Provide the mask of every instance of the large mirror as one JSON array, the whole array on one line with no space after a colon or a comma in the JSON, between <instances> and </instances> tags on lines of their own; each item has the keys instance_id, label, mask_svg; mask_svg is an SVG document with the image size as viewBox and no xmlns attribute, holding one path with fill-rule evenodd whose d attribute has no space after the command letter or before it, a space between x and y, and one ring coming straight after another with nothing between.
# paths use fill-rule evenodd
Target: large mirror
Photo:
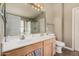
<instances>
[{"instance_id":1,"label":"large mirror","mask_svg":"<svg viewBox=\"0 0 79 59\"><path fill-rule=\"evenodd\" d=\"M42 33L46 32L46 24L45 26L46 22L44 9L44 5L43 4L39 4L27 3L29 4L25 3L6 3L6 36L14 36L24 34L26 35L27 34Z\"/></svg>"}]
</instances>

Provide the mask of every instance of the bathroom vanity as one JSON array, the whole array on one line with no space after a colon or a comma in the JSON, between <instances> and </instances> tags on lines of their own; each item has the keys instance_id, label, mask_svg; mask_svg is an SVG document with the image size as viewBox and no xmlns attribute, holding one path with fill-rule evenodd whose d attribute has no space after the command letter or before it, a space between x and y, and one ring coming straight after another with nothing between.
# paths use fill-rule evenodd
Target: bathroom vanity
<instances>
[{"instance_id":1,"label":"bathroom vanity","mask_svg":"<svg viewBox=\"0 0 79 59\"><path fill-rule=\"evenodd\" d=\"M6 21L4 22L5 26L4 24L5 30L4 28L5 32L4 31L5 36L3 37L5 37L2 42L2 55L7 56L50 56L55 54L55 45L56 39L55 41L55 36L54 34L50 34L50 33L54 33L52 29L52 31L49 30L46 22L46 17L44 9L42 9L39 11L32 8L33 7L31 6L35 4L27 4L28 5L20 4L10 4L6 3L5 7L6 6L5 14L6 16L5 15L6 20L5 18ZM36 34L36 33L40 33L41 34ZM18 11L20 12L16 12L16 10ZM42 6L44 7L43 4ZM46 33L45 35L43 34ZM23 37L21 36L24 35ZM18 7L19 6L21 7Z\"/></svg>"},{"instance_id":2,"label":"bathroom vanity","mask_svg":"<svg viewBox=\"0 0 79 59\"><path fill-rule=\"evenodd\" d=\"M39 38L34 37L29 39L22 40L21 43L17 43L21 41L17 41L16 43L13 43L13 46L11 41L9 42L4 43L3 46L3 54L1 55L8 56L33 56L32 52L38 49L41 49L39 51L40 55L38 56L51 56L55 54L55 45L56 39L55 41L55 36L51 35L46 35L48 36L37 37ZM22 42L23 41L25 42ZM8 45L8 43L9 43L9 44ZM37 53L38 53L38 52L37 51Z\"/></svg>"}]
</instances>

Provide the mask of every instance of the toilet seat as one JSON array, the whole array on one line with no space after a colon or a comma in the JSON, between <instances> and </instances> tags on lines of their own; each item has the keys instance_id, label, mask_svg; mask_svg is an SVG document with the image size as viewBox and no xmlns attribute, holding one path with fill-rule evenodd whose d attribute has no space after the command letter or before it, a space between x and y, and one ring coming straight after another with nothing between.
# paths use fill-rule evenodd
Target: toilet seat
<instances>
[{"instance_id":1,"label":"toilet seat","mask_svg":"<svg viewBox=\"0 0 79 59\"><path fill-rule=\"evenodd\" d=\"M60 41L56 41L56 45L62 47L66 46L65 45L65 43Z\"/></svg>"}]
</instances>

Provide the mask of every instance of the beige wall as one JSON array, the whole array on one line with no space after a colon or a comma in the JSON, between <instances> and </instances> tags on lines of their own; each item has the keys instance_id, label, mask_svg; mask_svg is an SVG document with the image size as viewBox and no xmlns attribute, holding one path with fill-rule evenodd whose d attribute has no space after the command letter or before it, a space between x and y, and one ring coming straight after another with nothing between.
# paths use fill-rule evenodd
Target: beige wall
<instances>
[{"instance_id":1,"label":"beige wall","mask_svg":"<svg viewBox=\"0 0 79 59\"><path fill-rule=\"evenodd\" d=\"M76 7L79 7L79 3L70 3L66 4L65 2L64 7L64 41L66 44L66 46L71 47L72 47L72 9Z\"/></svg>"},{"instance_id":2,"label":"beige wall","mask_svg":"<svg viewBox=\"0 0 79 59\"><path fill-rule=\"evenodd\" d=\"M57 40L62 41L62 4L58 3L53 4L54 8L53 6L54 11L53 16L54 16L53 19L54 21L53 22L55 26L55 31L57 38Z\"/></svg>"},{"instance_id":3,"label":"beige wall","mask_svg":"<svg viewBox=\"0 0 79 59\"><path fill-rule=\"evenodd\" d=\"M53 18L53 12L54 14L53 10L54 12L53 8L53 4L48 3L44 5L46 13L46 32L52 32L53 33L55 29L54 30Z\"/></svg>"},{"instance_id":4,"label":"beige wall","mask_svg":"<svg viewBox=\"0 0 79 59\"><path fill-rule=\"evenodd\" d=\"M47 23L52 24L54 25L54 29L58 40L59 40L61 41L64 40L64 41L67 47L70 47L71 48L72 47L72 9L76 7L79 7L79 4L78 3L66 3L64 4L64 13L62 8L62 4L60 3L45 4L45 8L46 8L46 21L47 21ZM62 39L62 36L64 36L64 38ZM62 23L62 19L64 23ZM63 17L64 19L61 18ZM63 13L65 14L63 15ZM64 30L64 32L62 32ZM63 25L63 27L62 26ZM62 29L64 29L62 30ZM64 33L62 34L62 33ZM51 29L51 28L50 28Z\"/></svg>"},{"instance_id":5,"label":"beige wall","mask_svg":"<svg viewBox=\"0 0 79 59\"><path fill-rule=\"evenodd\" d=\"M64 8L63 10L62 8L62 4L58 3L60 4L56 3L58 4L53 4L54 7L53 8L54 12L53 10L54 14L53 12L53 18L55 26L55 30L58 40L62 41L63 39L64 41L66 45L66 46L71 48L72 46L72 9L76 7L79 7L79 4L77 3L66 3L64 4ZM62 33L62 27L64 30L64 38L62 39L63 34ZM63 11L64 9L64 14L63 16ZM63 21L65 23L62 23L62 19ZM61 18L64 17L64 19ZM63 24L63 28L62 26Z\"/></svg>"},{"instance_id":6,"label":"beige wall","mask_svg":"<svg viewBox=\"0 0 79 59\"><path fill-rule=\"evenodd\" d=\"M50 31L51 29L53 33L54 32L55 32L58 40L61 41L62 41L62 4L58 3L59 4L55 3L51 3L53 4L45 4L45 9L46 7L45 11L46 9L46 23L49 24L51 24L50 26L48 24L48 30ZM51 25L53 26L52 28Z\"/></svg>"},{"instance_id":7,"label":"beige wall","mask_svg":"<svg viewBox=\"0 0 79 59\"><path fill-rule=\"evenodd\" d=\"M46 23L54 24L53 23L53 4L49 3L46 3L44 7L45 7L46 15Z\"/></svg>"}]
</instances>

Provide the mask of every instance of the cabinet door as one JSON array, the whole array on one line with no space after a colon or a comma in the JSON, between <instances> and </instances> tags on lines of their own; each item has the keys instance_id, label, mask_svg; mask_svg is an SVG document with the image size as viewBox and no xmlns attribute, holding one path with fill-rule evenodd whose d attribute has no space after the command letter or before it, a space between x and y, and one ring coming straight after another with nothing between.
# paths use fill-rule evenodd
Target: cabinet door
<instances>
[{"instance_id":1,"label":"cabinet door","mask_svg":"<svg viewBox=\"0 0 79 59\"><path fill-rule=\"evenodd\" d=\"M50 39L45 41L44 42L44 55L47 56L51 56L52 54L52 40Z\"/></svg>"},{"instance_id":2,"label":"cabinet door","mask_svg":"<svg viewBox=\"0 0 79 59\"><path fill-rule=\"evenodd\" d=\"M51 44L50 44L45 47L44 48L44 56L51 56L52 55Z\"/></svg>"}]
</instances>

